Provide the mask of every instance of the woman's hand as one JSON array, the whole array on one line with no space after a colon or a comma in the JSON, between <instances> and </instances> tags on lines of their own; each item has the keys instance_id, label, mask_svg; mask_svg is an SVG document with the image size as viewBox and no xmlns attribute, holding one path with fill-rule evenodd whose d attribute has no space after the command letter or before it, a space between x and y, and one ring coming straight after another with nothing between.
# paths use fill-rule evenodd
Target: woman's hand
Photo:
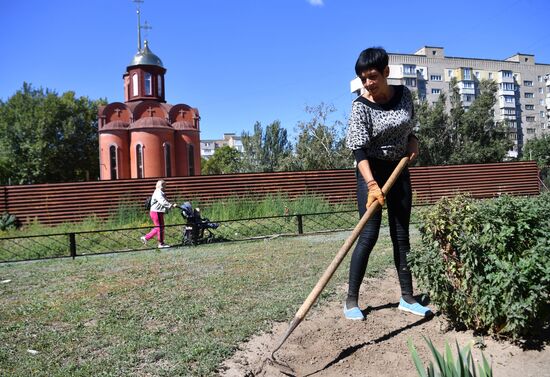
<instances>
[{"instance_id":1,"label":"woman's hand","mask_svg":"<svg viewBox=\"0 0 550 377\"><path fill-rule=\"evenodd\" d=\"M418 157L419 149L419 145L418 140L415 136L411 136L408 141L407 148L407 155L409 158L409 162L411 163Z\"/></svg>"},{"instance_id":2,"label":"woman's hand","mask_svg":"<svg viewBox=\"0 0 550 377\"><path fill-rule=\"evenodd\" d=\"M385 201L384 196L376 181L373 179L367 183L368 189L367 208L368 208L376 201L381 205L379 206L383 206Z\"/></svg>"}]
</instances>

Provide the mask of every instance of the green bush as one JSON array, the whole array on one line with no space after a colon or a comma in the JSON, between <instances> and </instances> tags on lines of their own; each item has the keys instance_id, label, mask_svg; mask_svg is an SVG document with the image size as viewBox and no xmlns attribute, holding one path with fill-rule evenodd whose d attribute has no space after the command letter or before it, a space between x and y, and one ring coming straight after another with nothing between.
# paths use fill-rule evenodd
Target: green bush
<instances>
[{"instance_id":1,"label":"green bush","mask_svg":"<svg viewBox=\"0 0 550 377\"><path fill-rule=\"evenodd\" d=\"M4 212L0 217L0 229L1 231L5 231L11 229L17 229L19 226L19 222L15 215Z\"/></svg>"},{"instance_id":2,"label":"green bush","mask_svg":"<svg viewBox=\"0 0 550 377\"><path fill-rule=\"evenodd\" d=\"M437 370L432 361L425 370L413 344L409 338L408 345L419 376L422 377L477 377L492 377L492 369L482 352L482 364L475 365L471 352L470 346L466 346L461 350L456 342L457 355L457 359L455 363L449 343L445 342L445 354L440 353L434 346L430 339L424 338L428 345L436 362Z\"/></svg>"},{"instance_id":3,"label":"green bush","mask_svg":"<svg viewBox=\"0 0 550 377\"><path fill-rule=\"evenodd\" d=\"M410 254L411 267L420 287L429 293L432 300L457 328L468 328L473 330L514 339L534 333L548 320L550 301L550 242L547 237L550 232L550 194L544 194L537 197L514 197L504 196L489 200L475 200L466 195L442 199L435 205L421 214L421 225L422 247Z\"/></svg>"}]
</instances>

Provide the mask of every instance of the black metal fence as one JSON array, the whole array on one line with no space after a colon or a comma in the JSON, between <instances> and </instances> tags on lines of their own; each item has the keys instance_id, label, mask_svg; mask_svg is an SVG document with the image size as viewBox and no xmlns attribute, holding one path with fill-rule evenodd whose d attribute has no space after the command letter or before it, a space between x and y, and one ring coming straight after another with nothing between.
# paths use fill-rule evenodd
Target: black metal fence
<instances>
[{"instance_id":1,"label":"black metal fence","mask_svg":"<svg viewBox=\"0 0 550 377\"><path fill-rule=\"evenodd\" d=\"M157 248L157 241L152 239L145 246L139 238L149 231L151 227L142 227L111 229L28 236L22 237L10 237L0 238L0 263L42 259L70 257L75 258L79 256L134 251ZM352 229L358 221L357 211L348 211L289 215L221 221L216 229L204 229L204 234L194 238L192 243L186 241L186 233L191 229L185 224L166 225L164 230L166 243L174 247L213 242L239 241L283 235L293 235Z\"/></svg>"}]
</instances>

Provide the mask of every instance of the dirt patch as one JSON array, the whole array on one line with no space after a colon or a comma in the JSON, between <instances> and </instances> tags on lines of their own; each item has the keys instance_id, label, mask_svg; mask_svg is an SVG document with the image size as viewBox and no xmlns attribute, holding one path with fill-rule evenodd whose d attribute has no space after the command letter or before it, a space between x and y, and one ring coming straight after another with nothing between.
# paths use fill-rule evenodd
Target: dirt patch
<instances>
[{"instance_id":1,"label":"dirt patch","mask_svg":"<svg viewBox=\"0 0 550 377\"><path fill-rule=\"evenodd\" d=\"M433 358L422 336L430 338L441 353L446 341L454 346L456 340L461 348L468 344L480 344L484 346L483 353L492 365L494 375L500 377L533 377L550 376L550 348L547 341L540 350L523 350L517 346L487 338L476 337L470 332L449 331L447 321L438 313L430 319L424 319L398 310L399 290L395 270L388 270L381 278L366 279L361 291L362 308L368 302L366 321L350 321L343 318L341 301L330 302L310 312L303 322L298 326L275 355L278 360L291 366L297 376L334 377L355 376L398 377L417 376L407 344L408 338L412 340L425 365ZM288 328L288 323L276 323L270 332L261 334L242 345L233 357L225 362L220 373L224 377L289 376L265 361ZM474 360L481 361L481 350L477 346L472 347ZM345 294L343 286L339 295L343 299Z\"/></svg>"}]
</instances>

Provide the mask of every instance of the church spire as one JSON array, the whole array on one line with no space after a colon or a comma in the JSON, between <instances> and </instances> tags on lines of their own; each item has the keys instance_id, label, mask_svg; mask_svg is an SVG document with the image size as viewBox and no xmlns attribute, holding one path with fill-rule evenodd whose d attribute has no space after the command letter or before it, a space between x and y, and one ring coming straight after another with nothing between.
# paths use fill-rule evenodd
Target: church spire
<instances>
[{"instance_id":1,"label":"church spire","mask_svg":"<svg viewBox=\"0 0 550 377\"><path fill-rule=\"evenodd\" d=\"M140 12L140 4L141 4L145 1L141 0L133 0L133 2L137 4L136 12L137 14L137 19L138 43L138 47L137 51L140 52L141 50L141 31Z\"/></svg>"}]
</instances>

